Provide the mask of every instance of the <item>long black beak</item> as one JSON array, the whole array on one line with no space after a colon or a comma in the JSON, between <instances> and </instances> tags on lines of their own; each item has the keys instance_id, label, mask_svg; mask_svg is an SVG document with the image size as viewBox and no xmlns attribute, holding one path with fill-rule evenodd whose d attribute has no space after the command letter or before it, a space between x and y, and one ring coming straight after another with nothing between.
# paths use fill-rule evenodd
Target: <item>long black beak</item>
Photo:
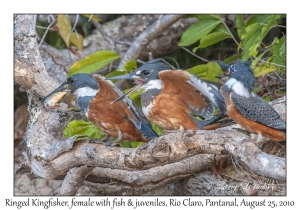
<instances>
[{"instance_id":1,"label":"long black beak","mask_svg":"<svg viewBox=\"0 0 300 210\"><path fill-rule=\"evenodd\" d=\"M216 60L218 61L214 61L219 64L223 71L227 71L228 72L229 67L230 69L230 64L227 64L221 61L220 61Z\"/></svg>"},{"instance_id":2,"label":"long black beak","mask_svg":"<svg viewBox=\"0 0 300 210\"><path fill-rule=\"evenodd\" d=\"M75 99L73 94L71 94L71 87L67 84L63 83L63 84L50 93L46 96L42 100L46 109L51 110L55 109L60 107L60 103L63 102L67 104L68 104L69 108L68 110L71 111L80 111L80 109L74 105L75 103Z\"/></svg>"},{"instance_id":3,"label":"long black beak","mask_svg":"<svg viewBox=\"0 0 300 210\"><path fill-rule=\"evenodd\" d=\"M140 87L144 84L140 83L142 84L139 84L134 87L126 93L120 97L110 103L111 104L115 103L125 98L125 97L130 95L136 91L140 89Z\"/></svg>"},{"instance_id":4,"label":"long black beak","mask_svg":"<svg viewBox=\"0 0 300 210\"><path fill-rule=\"evenodd\" d=\"M119 80L124 79L135 80L137 82L137 86L134 87L125 94L122 96L111 102L111 104L115 103L123 99L127 96L128 96L136 91L140 89L140 88L143 84L143 81L140 80L140 77L136 76L132 71L132 73L116 76L115 77L105 78L108 80Z\"/></svg>"}]
</instances>

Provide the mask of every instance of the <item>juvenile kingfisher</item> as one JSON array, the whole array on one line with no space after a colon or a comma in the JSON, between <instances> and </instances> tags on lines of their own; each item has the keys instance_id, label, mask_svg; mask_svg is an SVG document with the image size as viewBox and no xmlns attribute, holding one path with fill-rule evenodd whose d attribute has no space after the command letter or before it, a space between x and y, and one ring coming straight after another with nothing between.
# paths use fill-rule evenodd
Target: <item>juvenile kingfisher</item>
<instances>
[{"instance_id":1,"label":"juvenile kingfisher","mask_svg":"<svg viewBox=\"0 0 300 210\"><path fill-rule=\"evenodd\" d=\"M220 92L224 99L227 107L226 110L227 115L244 128L250 132L258 134L260 139L262 135L270 138L276 141L286 141L286 125L284 121L280 118L279 114L275 111L273 107L266 102L261 98L253 93L255 85L255 77L253 71L250 67L250 62L238 62L232 65L225 64L222 62L218 62L220 66L224 69L228 69L229 75L229 80L221 87Z\"/></svg>"},{"instance_id":2,"label":"juvenile kingfisher","mask_svg":"<svg viewBox=\"0 0 300 210\"><path fill-rule=\"evenodd\" d=\"M186 71L180 70L176 70L163 59L159 58L148 61L135 71L128 74L109 78L109 80L128 79L134 80L138 85L126 94L127 95L141 88L144 90L141 96L142 110L146 117L163 128L169 130L182 130L215 129L221 125L220 122L217 126L216 124L208 125L224 116L223 114L222 114L210 119L213 115L215 108L219 108L220 110L225 112L226 110L225 104L217 86L193 75ZM208 120L201 121L192 115L196 115ZM125 95L114 101L115 102L124 98L125 98Z\"/></svg>"}]
</instances>

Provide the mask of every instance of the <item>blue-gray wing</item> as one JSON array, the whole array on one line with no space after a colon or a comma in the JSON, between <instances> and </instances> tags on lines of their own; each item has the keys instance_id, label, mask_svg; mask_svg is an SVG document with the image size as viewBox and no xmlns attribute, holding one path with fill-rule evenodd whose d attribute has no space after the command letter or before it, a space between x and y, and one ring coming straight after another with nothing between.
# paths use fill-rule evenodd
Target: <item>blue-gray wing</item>
<instances>
[{"instance_id":1,"label":"blue-gray wing","mask_svg":"<svg viewBox=\"0 0 300 210\"><path fill-rule=\"evenodd\" d=\"M215 108L215 107L219 109L224 114L226 114L226 105L223 98L219 92L219 88L220 86L199 78L193 75L191 75L189 82L191 84L202 94L206 101L209 101L209 104L211 104L211 107ZM213 108L212 113L214 110Z\"/></svg>"},{"instance_id":2,"label":"blue-gray wing","mask_svg":"<svg viewBox=\"0 0 300 210\"><path fill-rule=\"evenodd\" d=\"M247 98L239 95L233 92L231 94L231 99L236 109L247 118L256 122L263 124L267 126L278 130L282 130L286 129L286 125L284 121L280 118L279 114L275 111L275 109L261 98L255 95L254 96L254 97Z\"/></svg>"}]
</instances>

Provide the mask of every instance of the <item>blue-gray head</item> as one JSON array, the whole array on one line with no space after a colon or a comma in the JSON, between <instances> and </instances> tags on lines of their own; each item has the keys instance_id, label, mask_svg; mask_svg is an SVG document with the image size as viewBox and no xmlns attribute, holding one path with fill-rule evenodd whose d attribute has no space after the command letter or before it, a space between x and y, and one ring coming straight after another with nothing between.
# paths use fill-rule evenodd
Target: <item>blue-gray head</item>
<instances>
[{"instance_id":1,"label":"blue-gray head","mask_svg":"<svg viewBox=\"0 0 300 210\"><path fill-rule=\"evenodd\" d=\"M253 71L250 67L250 63L248 62L239 62L229 66L228 70L229 74L229 79L225 84L226 86L230 88L239 95L247 97L251 97L255 86L255 77Z\"/></svg>"},{"instance_id":2,"label":"blue-gray head","mask_svg":"<svg viewBox=\"0 0 300 210\"><path fill-rule=\"evenodd\" d=\"M153 81L153 85L160 85L159 80L161 84L161 82L159 78L158 73L164 70L171 70L175 69L175 68L162 58L158 58L149 61L145 63L135 71L128 74L112 77L106 79L113 80L127 79L134 80L138 85L136 86L124 95L119 98L112 103L114 103L122 99L127 95L131 94L137 90L142 87L145 87Z\"/></svg>"},{"instance_id":3,"label":"blue-gray head","mask_svg":"<svg viewBox=\"0 0 300 210\"><path fill-rule=\"evenodd\" d=\"M66 81L56 89L49 94L43 99L45 107L50 110L58 107L59 102L65 102L70 106L69 110L73 110L78 111L79 108L78 105L79 104L81 110L85 110L88 103L96 94L98 91L98 82L90 75L81 73L73 75L66 79Z\"/></svg>"},{"instance_id":4,"label":"blue-gray head","mask_svg":"<svg viewBox=\"0 0 300 210\"><path fill-rule=\"evenodd\" d=\"M135 71L128 74L112 77L106 79L112 80L129 79L134 80L139 84L143 83L144 84L148 83L149 81L159 79L158 74L161 71L166 70L170 70L174 69L174 67L168 63L168 62L161 58L157 58L149 61L145 63Z\"/></svg>"}]
</instances>

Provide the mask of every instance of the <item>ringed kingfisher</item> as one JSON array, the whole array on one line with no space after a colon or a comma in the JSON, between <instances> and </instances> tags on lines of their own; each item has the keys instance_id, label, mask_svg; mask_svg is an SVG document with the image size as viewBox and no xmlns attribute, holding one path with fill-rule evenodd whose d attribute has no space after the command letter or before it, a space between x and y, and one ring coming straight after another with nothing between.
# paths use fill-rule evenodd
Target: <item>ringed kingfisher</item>
<instances>
[{"instance_id":1,"label":"ringed kingfisher","mask_svg":"<svg viewBox=\"0 0 300 210\"><path fill-rule=\"evenodd\" d=\"M212 118L215 108L219 108L223 112L225 112L225 104L222 97L219 92L218 87L214 84L210 83L195 76L184 70L177 70L166 61L160 58L156 58L145 63L135 71L128 74L107 78L108 80L125 79L135 80L136 86L120 98L114 101L114 103L137 90L142 88L144 90L141 96L142 110L146 117L163 128L169 130L182 130L215 129L221 125L221 123L215 124L210 124L225 116L223 113ZM192 115L196 115L209 120L200 120Z\"/></svg>"},{"instance_id":2,"label":"ringed kingfisher","mask_svg":"<svg viewBox=\"0 0 300 210\"><path fill-rule=\"evenodd\" d=\"M258 140L261 140L261 136L268 137L276 141L286 141L286 125L284 121L280 118L279 114L275 111L273 107L266 102L261 98L253 93L255 85L255 77L252 69L249 62L238 62L231 65L226 64L219 61L217 62L223 69L227 69L229 73L229 80L220 88L220 92L223 97L226 104L226 114L248 131L254 133L258 134Z\"/></svg>"},{"instance_id":3,"label":"ringed kingfisher","mask_svg":"<svg viewBox=\"0 0 300 210\"><path fill-rule=\"evenodd\" d=\"M125 98L118 103L112 104L110 103L124 94L121 90L116 87L111 81L107 80L102 75L96 75L92 76L88 74L81 74L83 73L73 75L67 79L64 83L48 95L43 99L45 107L49 110L52 110L58 107L60 102L66 102L70 105L70 109L76 111L82 111L91 122L108 134L108 137L118 138L114 141L117 142L123 139L131 141L147 142L158 136L153 130L150 123L136 104L129 98ZM76 108L78 105L80 109Z\"/></svg>"}]
</instances>

